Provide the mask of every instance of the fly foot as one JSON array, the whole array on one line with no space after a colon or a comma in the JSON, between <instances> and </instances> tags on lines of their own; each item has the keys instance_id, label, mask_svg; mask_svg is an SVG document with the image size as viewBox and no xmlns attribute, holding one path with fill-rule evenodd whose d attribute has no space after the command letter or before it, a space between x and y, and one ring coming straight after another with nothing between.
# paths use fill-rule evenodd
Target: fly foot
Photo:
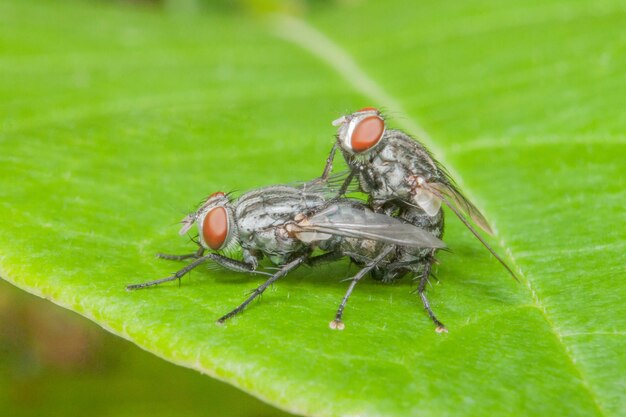
<instances>
[{"instance_id":1,"label":"fly foot","mask_svg":"<svg viewBox=\"0 0 626 417\"><path fill-rule=\"evenodd\" d=\"M435 330L438 333L448 333L448 331L446 327L442 324L438 324Z\"/></svg>"},{"instance_id":2,"label":"fly foot","mask_svg":"<svg viewBox=\"0 0 626 417\"><path fill-rule=\"evenodd\" d=\"M341 320L337 319L335 319L329 323L329 327L334 330L344 330L345 326L345 325Z\"/></svg>"}]
</instances>

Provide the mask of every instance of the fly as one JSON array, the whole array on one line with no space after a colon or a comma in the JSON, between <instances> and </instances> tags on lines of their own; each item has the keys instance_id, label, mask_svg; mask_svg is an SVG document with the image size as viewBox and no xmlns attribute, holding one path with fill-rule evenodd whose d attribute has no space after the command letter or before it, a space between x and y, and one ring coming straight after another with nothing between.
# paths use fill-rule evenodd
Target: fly
<instances>
[{"instance_id":1,"label":"fly","mask_svg":"<svg viewBox=\"0 0 626 417\"><path fill-rule=\"evenodd\" d=\"M337 148L341 151L345 160L349 167L349 173L339 194L343 195L352 181L356 177L361 191L368 193L371 206L377 212L393 213L417 226L430 231L439 238L443 235L443 212L441 208L442 203L449 207L452 211L487 249L507 270L514 279L518 280L514 272L483 238L470 222L468 217L481 229L491 235L492 231L485 218L475 206L461 193L448 173L423 145L400 130L387 129L383 116L377 109L368 107L333 121L333 125L338 127L338 133L321 178L328 178L332 170L332 165ZM421 297L430 272L430 264L421 274L419 288ZM427 301L423 298L426 309L439 330L441 324L427 306ZM428 256L432 265L436 248Z\"/></svg>"},{"instance_id":2,"label":"fly","mask_svg":"<svg viewBox=\"0 0 626 417\"><path fill-rule=\"evenodd\" d=\"M166 278L127 286L127 290L136 290L179 279L196 267L210 260L227 269L238 272L268 275L268 279L253 291L244 302L217 320L222 323L243 311L249 303L264 292L271 284L303 264L312 265L335 260L347 256L363 268L354 276L330 326L334 329L344 329L343 311L354 287L369 272L380 275L390 270L398 272L404 269L403 252L409 250L431 251L445 246L443 242L429 232L404 221L372 210L361 201L347 198L329 198L327 186L318 187L319 182L313 181L298 187L283 185L265 187L248 192L236 198L221 192L211 194L197 210L183 219L180 234L185 234L195 226L198 232L198 251L185 255L170 255L158 254L160 258L173 260L194 259L190 264ZM266 257L279 268L272 274L258 270L259 261ZM319 255L312 255L319 248L323 253ZM234 255L241 251L242 260Z\"/></svg>"}]
</instances>

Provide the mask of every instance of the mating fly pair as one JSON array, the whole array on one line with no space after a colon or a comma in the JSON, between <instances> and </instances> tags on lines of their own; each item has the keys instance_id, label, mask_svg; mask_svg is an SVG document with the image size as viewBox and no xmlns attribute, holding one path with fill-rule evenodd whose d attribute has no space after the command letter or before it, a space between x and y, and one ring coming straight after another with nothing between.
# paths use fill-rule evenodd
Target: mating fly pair
<instances>
[{"instance_id":1,"label":"mating fly pair","mask_svg":"<svg viewBox=\"0 0 626 417\"><path fill-rule=\"evenodd\" d=\"M220 318L217 322L223 322L242 311L251 301L263 293L268 286L291 271L304 264L311 265L335 260L346 256L363 268L354 276L330 326L334 329L343 329L342 315L349 296L357 283L369 272L378 276L384 276L390 271L400 271L406 269L405 263L415 251L434 250L445 246L443 242L430 233L404 220L375 212L360 200L345 198L332 198L328 196L330 188L327 183L313 181L297 187L284 185L264 187L244 194L238 198L219 192L212 195L193 213L184 218L180 233L184 234L193 227L197 227L200 247L197 252L186 255L158 255L162 258L174 260L193 258L193 262L167 278L128 286L129 290L143 288L178 279L206 261L212 261L227 269L239 272L268 275L268 279L261 285L240 305ZM262 257L268 257L278 268L274 274L256 270ZM240 250L242 254L241 261L233 255ZM314 256L315 249L322 253ZM213 251L205 255L206 250Z\"/></svg>"},{"instance_id":2,"label":"mating fly pair","mask_svg":"<svg viewBox=\"0 0 626 417\"><path fill-rule=\"evenodd\" d=\"M163 279L127 286L129 290L143 288L180 278L197 266L210 260L230 270L270 276L242 304L217 320L221 323L239 313L271 284L303 264L312 265L347 257L363 268L354 276L330 326L334 329L343 329L342 315L345 305L356 284L369 272L375 279L390 282L412 273L419 281L417 291L428 314L439 332L447 330L430 308L425 291L437 250L444 247L442 240L444 217L441 205L446 204L480 241L516 279L515 274L475 230L467 218L471 219L482 229L491 235L491 229L478 209L461 194L448 174L421 144L401 131L388 129L379 111L373 108L366 108L336 120L333 124L339 127L336 142L332 149L321 178L299 186L271 186L249 192L236 199L222 193L214 193L198 209L183 220L182 235L197 224L200 248L193 254L178 256L160 254L161 258L176 260L195 258L193 262L171 276ZM333 160L338 147L348 165L349 172L331 176ZM357 179L358 190L368 194L368 203L343 197L352 187L353 179ZM257 270L259 259L268 257L279 269L273 274ZM232 256L236 249L241 249L243 260ZM322 253L314 256L315 249ZM206 250L214 251L205 255Z\"/></svg>"}]
</instances>

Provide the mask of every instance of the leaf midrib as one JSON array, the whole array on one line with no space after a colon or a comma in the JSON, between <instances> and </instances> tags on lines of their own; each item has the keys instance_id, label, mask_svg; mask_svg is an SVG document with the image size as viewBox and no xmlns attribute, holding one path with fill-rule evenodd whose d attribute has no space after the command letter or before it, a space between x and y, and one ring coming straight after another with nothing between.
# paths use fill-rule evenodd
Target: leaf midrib
<instances>
[{"instance_id":1,"label":"leaf midrib","mask_svg":"<svg viewBox=\"0 0 626 417\"><path fill-rule=\"evenodd\" d=\"M403 117L397 117L397 125L418 136L447 168L468 196L473 197L474 193L467 187L463 186L462 177L447 160L446 154L437 144L427 131L417 122L410 118L399 101L385 90L381 84L369 76L352 56L338 44L329 37L304 21L290 16L278 15L271 20L278 27L273 29L277 36L305 50L322 61L340 75L358 92L374 101L377 105ZM578 361L574 354L564 340L564 336L548 312L547 308L536 289L520 268L511 249L507 245L505 240L496 229L493 236L498 238L498 246L506 253L513 268L521 278L528 291L529 296L532 301L532 307L538 309L558 343L580 382L583 389L595 406L599 415L606 415L600 404L596 395L582 371L577 365ZM483 211L489 219L487 212Z\"/></svg>"}]
</instances>

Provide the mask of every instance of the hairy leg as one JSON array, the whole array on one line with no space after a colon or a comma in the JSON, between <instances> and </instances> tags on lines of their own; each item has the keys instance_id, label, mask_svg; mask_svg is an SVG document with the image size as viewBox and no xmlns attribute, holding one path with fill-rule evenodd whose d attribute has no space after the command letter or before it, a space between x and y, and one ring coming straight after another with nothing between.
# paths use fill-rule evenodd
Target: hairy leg
<instances>
[{"instance_id":1,"label":"hairy leg","mask_svg":"<svg viewBox=\"0 0 626 417\"><path fill-rule=\"evenodd\" d=\"M125 288L129 291L154 286L162 283L180 279L185 275L198 266L206 261L211 260L228 269L233 271L256 274L269 275L266 272L256 271L253 266L240 261L222 256L222 255L211 253L198 258L193 262L171 275L165 278L160 279L137 284L129 285Z\"/></svg>"},{"instance_id":2,"label":"hairy leg","mask_svg":"<svg viewBox=\"0 0 626 417\"><path fill-rule=\"evenodd\" d=\"M370 271L377 266L380 261L386 257L389 253L395 249L395 246L389 245L381 251L379 255L370 262L365 265L352 279L347 291L343 298L337 311L335 318L329 325L331 329L343 330L346 326L342 321L342 316L347 302L357 283Z\"/></svg>"},{"instance_id":3,"label":"hairy leg","mask_svg":"<svg viewBox=\"0 0 626 417\"><path fill-rule=\"evenodd\" d=\"M284 276L289 272L296 268L306 261L308 254L299 257L284 265L273 275L265 282L261 286L257 287L247 299L237 307L217 320L218 323L222 323L243 311L248 304L263 293L270 285L280 278Z\"/></svg>"},{"instance_id":4,"label":"hairy leg","mask_svg":"<svg viewBox=\"0 0 626 417\"><path fill-rule=\"evenodd\" d=\"M418 293L421 299L425 309L433 322L436 326L436 331L440 333L443 332L447 332L445 325L437 318L431 308L428 300L425 293L425 288L429 277L431 273L432 266L435 261L433 253L427 261L419 283L418 289Z\"/></svg>"}]
</instances>

